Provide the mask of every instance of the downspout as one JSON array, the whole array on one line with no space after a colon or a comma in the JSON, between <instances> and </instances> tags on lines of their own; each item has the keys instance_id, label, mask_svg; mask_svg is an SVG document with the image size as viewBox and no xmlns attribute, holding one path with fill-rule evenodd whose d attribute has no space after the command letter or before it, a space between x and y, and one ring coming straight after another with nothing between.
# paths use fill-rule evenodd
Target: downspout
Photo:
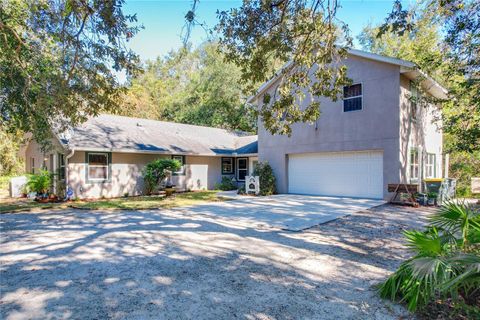
<instances>
[{"instance_id":1,"label":"downspout","mask_svg":"<svg viewBox=\"0 0 480 320\"><path fill-rule=\"evenodd\" d=\"M445 163L444 174L444 178L449 178L449 154L447 154L449 153L445 154Z\"/></svg>"},{"instance_id":2,"label":"downspout","mask_svg":"<svg viewBox=\"0 0 480 320\"><path fill-rule=\"evenodd\" d=\"M68 167L69 169L69 159L74 155L75 149L71 149L69 154L65 156L65 194L67 193L69 185L69 172Z\"/></svg>"}]
</instances>

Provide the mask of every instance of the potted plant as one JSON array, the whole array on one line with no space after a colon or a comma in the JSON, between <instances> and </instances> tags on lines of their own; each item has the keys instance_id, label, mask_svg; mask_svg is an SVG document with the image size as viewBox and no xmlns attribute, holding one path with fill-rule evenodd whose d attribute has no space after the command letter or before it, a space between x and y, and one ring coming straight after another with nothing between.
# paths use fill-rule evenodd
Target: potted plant
<instances>
[{"instance_id":1,"label":"potted plant","mask_svg":"<svg viewBox=\"0 0 480 320\"><path fill-rule=\"evenodd\" d=\"M51 175L47 170L41 170L39 174L35 174L30 177L28 183L27 181L27 186L31 191L36 193L36 200L43 203L49 202L49 190L51 186L52 182Z\"/></svg>"},{"instance_id":2,"label":"potted plant","mask_svg":"<svg viewBox=\"0 0 480 320\"><path fill-rule=\"evenodd\" d=\"M437 200L438 194L435 192L430 192L427 194L428 200L428 205L437 205Z\"/></svg>"},{"instance_id":3,"label":"potted plant","mask_svg":"<svg viewBox=\"0 0 480 320\"><path fill-rule=\"evenodd\" d=\"M175 187L171 182L167 182L166 186L165 187L165 192L167 197L173 195L174 192L175 194Z\"/></svg>"}]
</instances>

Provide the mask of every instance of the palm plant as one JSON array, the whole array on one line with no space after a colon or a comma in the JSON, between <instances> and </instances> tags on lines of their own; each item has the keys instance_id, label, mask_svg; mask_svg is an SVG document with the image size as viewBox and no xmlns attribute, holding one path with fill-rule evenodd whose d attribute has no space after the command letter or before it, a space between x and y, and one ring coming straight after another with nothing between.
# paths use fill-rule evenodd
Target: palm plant
<instances>
[{"instance_id":1,"label":"palm plant","mask_svg":"<svg viewBox=\"0 0 480 320\"><path fill-rule=\"evenodd\" d=\"M30 176L28 181L27 183L28 189L32 191L37 193L37 195L41 195L44 196L49 190L52 184L52 175L46 170L41 170L39 174L35 174Z\"/></svg>"},{"instance_id":2,"label":"palm plant","mask_svg":"<svg viewBox=\"0 0 480 320\"><path fill-rule=\"evenodd\" d=\"M435 214L430 219L430 225L423 231L404 231L408 247L416 254L401 264L398 270L389 277L380 287L380 296L396 301L407 302L409 310L414 311L420 306L424 306L438 295L456 299L461 296L464 298L477 294L480 289L480 211L464 203L448 202Z\"/></svg>"}]
</instances>

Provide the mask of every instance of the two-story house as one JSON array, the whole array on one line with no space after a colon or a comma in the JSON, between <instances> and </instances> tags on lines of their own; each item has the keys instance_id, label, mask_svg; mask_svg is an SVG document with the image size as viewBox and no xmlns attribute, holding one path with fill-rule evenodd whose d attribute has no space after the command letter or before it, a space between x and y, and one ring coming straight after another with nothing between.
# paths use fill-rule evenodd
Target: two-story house
<instances>
[{"instance_id":1,"label":"two-story house","mask_svg":"<svg viewBox=\"0 0 480 320\"><path fill-rule=\"evenodd\" d=\"M142 170L146 163L162 157L174 158L182 163L182 169L174 174L173 181L182 190L212 189L226 176L242 183L258 161L268 161L274 169L280 193L284 193L388 199L387 183L418 183L425 177L442 177L442 132L435 120L441 113L435 105L420 106L413 98L419 94L416 85L421 78L422 92L441 99L447 98L447 91L410 62L351 49L345 62L353 85L344 88L344 97L336 102L321 99L321 116L315 124L298 123L294 125L291 137L272 135L265 130L259 118L258 136L214 128L108 115L102 115L72 129L71 135L53 141L54 149L44 153L33 140L27 147L25 156L27 172L36 172L39 167L58 172L58 180L80 198L115 197L143 194ZM274 91L279 79L273 78L262 86L250 102L258 103L266 92Z\"/></svg>"},{"instance_id":2,"label":"two-story house","mask_svg":"<svg viewBox=\"0 0 480 320\"><path fill-rule=\"evenodd\" d=\"M419 183L424 178L442 177L442 133L439 120L440 111L437 106L430 104L420 106L417 98L419 91L416 86L420 84L426 93L440 99L447 99L447 91L432 79L425 75L411 62L356 50L350 50L347 59L343 62L348 68L348 77L353 80L352 85L344 88L344 97L336 102L326 99L321 99L321 117L313 124L298 123L293 125L291 137L270 134L259 120L258 143L259 161L268 161L274 169L280 193L357 197L388 199L387 183ZM251 103L258 104L263 101L263 95L268 92L271 96L281 78L277 77L262 85L256 95L250 98Z\"/></svg>"}]
</instances>

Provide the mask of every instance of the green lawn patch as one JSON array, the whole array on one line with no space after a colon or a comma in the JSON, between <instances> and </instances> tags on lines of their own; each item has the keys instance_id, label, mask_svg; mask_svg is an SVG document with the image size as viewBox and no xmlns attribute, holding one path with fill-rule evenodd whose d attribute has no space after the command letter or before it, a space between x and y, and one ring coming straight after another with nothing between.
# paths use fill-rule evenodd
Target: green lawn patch
<instances>
[{"instance_id":1,"label":"green lawn patch","mask_svg":"<svg viewBox=\"0 0 480 320\"><path fill-rule=\"evenodd\" d=\"M88 200L84 200L62 203L51 203L43 204L27 199L0 199L0 213L24 211L35 209L63 209L69 207L94 210L99 209L112 209L135 210L162 208L167 208L180 207L194 205L208 202L223 201L228 200L217 195L217 191L208 190L210 191L201 191L178 193L170 197L166 197L162 195L150 196L142 196L106 199Z\"/></svg>"}]
</instances>

